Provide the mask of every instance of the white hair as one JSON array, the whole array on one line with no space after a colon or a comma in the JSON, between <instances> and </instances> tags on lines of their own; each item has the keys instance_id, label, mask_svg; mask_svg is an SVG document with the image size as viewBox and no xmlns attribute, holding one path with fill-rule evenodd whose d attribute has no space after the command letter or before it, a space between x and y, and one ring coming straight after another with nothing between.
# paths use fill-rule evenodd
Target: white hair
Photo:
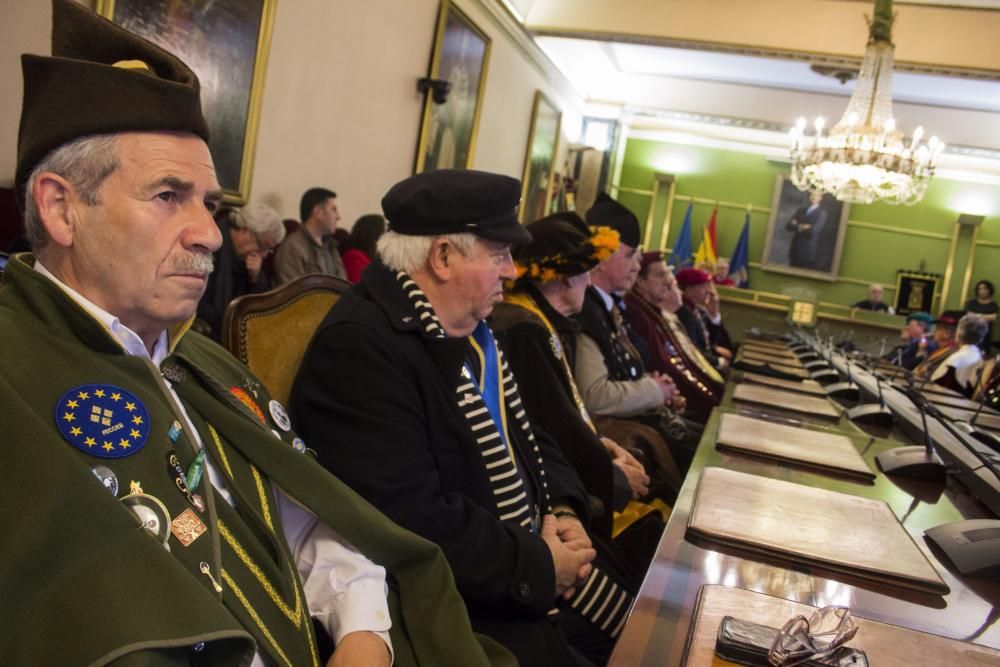
<instances>
[{"instance_id":1,"label":"white hair","mask_svg":"<svg viewBox=\"0 0 1000 667\"><path fill-rule=\"evenodd\" d=\"M103 182L118 168L117 144L117 134L100 134L79 138L62 145L50 152L33 168L25 187L25 228L27 239L36 255L48 245L49 239L33 196L34 183L42 172L51 172L59 175L71 184L86 205L94 206L99 203L98 192Z\"/></svg>"},{"instance_id":2,"label":"white hair","mask_svg":"<svg viewBox=\"0 0 1000 667\"><path fill-rule=\"evenodd\" d=\"M421 236L407 235L387 230L379 239L377 243L377 251L384 264L393 271L403 271L411 275L424 266L428 258L434 241L442 237L464 254L470 253L477 237L471 233L460 233L447 235L429 236Z\"/></svg>"},{"instance_id":3,"label":"white hair","mask_svg":"<svg viewBox=\"0 0 1000 667\"><path fill-rule=\"evenodd\" d=\"M247 205L235 212L232 218L232 222L237 228L246 229L260 236L267 235L273 237L275 243L279 243L284 239L286 231L282 220L278 212L268 205L261 203L255 203Z\"/></svg>"},{"instance_id":4,"label":"white hair","mask_svg":"<svg viewBox=\"0 0 1000 667\"><path fill-rule=\"evenodd\" d=\"M957 338L961 343L973 345L977 345L982 341L988 330L988 324L980 315L972 313L968 313L959 320L957 327Z\"/></svg>"}]
</instances>

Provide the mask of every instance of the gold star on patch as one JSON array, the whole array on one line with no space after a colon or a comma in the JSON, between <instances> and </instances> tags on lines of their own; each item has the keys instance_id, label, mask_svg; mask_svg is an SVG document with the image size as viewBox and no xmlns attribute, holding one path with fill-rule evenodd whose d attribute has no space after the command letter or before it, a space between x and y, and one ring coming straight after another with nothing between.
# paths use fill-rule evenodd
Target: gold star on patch
<instances>
[{"instance_id":1,"label":"gold star on patch","mask_svg":"<svg viewBox=\"0 0 1000 667\"><path fill-rule=\"evenodd\" d=\"M63 418L66 422L71 422L75 420L75 414L70 412L65 412Z\"/></svg>"},{"instance_id":2,"label":"gold star on patch","mask_svg":"<svg viewBox=\"0 0 1000 667\"><path fill-rule=\"evenodd\" d=\"M105 394L104 390L100 389L96 390L95 389L94 395L95 393L95 397L102 398L106 395Z\"/></svg>"},{"instance_id":3,"label":"gold star on patch","mask_svg":"<svg viewBox=\"0 0 1000 667\"><path fill-rule=\"evenodd\" d=\"M128 411L134 411L136 408L135 404L131 402L126 402L126 406L125 406Z\"/></svg>"},{"instance_id":4,"label":"gold star on patch","mask_svg":"<svg viewBox=\"0 0 1000 667\"><path fill-rule=\"evenodd\" d=\"M109 452L113 450L113 445L111 442L105 441L102 446L105 450Z\"/></svg>"},{"instance_id":5,"label":"gold star on patch","mask_svg":"<svg viewBox=\"0 0 1000 667\"><path fill-rule=\"evenodd\" d=\"M80 391L78 394L78 398L82 400L86 400L90 397L88 392Z\"/></svg>"},{"instance_id":6,"label":"gold star on patch","mask_svg":"<svg viewBox=\"0 0 1000 667\"><path fill-rule=\"evenodd\" d=\"M96 445L96 440L92 437L87 437L84 442L88 447L92 447L92 446Z\"/></svg>"},{"instance_id":7,"label":"gold star on patch","mask_svg":"<svg viewBox=\"0 0 1000 667\"><path fill-rule=\"evenodd\" d=\"M141 437L141 433L137 430L135 429L131 429L130 432L130 436L137 439Z\"/></svg>"},{"instance_id":8,"label":"gold star on patch","mask_svg":"<svg viewBox=\"0 0 1000 667\"><path fill-rule=\"evenodd\" d=\"M82 434L82 430L78 427L73 427L70 429L70 433L74 436L79 436Z\"/></svg>"},{"instance_id":9,"label":"gold star on patch","mask_svg":"<svg viewBox=\"0 0 1000 667\"><path fill-rule=\"evenodd\" d=\"M68 400L67 403L67 407L75 409L79 406L78 405L77 401L73 400Z\"/></svg>"},{"instance_id":10,"label":"gold star on patch","mask_svg":"<svg viewBox=\"0 0 1000 667\"><path fill-rule=\"evenodd\" d=\"M119 446L124 449L130 448L131 444L127 439L123 438L119 440Z\"/></svg>"},{"instance_id":11,"label":"gold star on patch","mask_svg":"<svg viewBox=\"0 0 1000 667\"><path fill-rule=\"evenodd\" d=\"M137 425L139 425L143 423L143 421L142 417L137 415L132 418L133 423Z\"/></svg>"},{"instance_id":12,"label":"gold star on patch","mask_svg":"<svg viewBox=\"0 0 1000 667\"><path fill-rule=\"evenodd\" d=\"M116 392L111 394L111 399L117 402L121 400L121 394Z\"/></svg>"}]
</instances>

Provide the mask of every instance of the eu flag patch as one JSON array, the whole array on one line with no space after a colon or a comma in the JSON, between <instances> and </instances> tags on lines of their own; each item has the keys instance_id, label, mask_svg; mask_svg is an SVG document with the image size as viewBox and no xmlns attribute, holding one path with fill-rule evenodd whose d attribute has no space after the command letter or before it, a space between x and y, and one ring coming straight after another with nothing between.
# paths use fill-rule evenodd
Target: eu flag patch
<instances>
[{"instance_id":1,"label":"eu flag patch","mask_svg":"<svg viewBox=\"0 0 1000 667\"><path fill-rule=\"evenodd\" d=\"M143 403L133 394L121 388L110 385L90 384L72 388L61 397L55 408L55 421L62 435L70 444L91 455L102 458L121 458L134 454L144 446L150 432L149 414Z\"/></svg>"}]
</instances>

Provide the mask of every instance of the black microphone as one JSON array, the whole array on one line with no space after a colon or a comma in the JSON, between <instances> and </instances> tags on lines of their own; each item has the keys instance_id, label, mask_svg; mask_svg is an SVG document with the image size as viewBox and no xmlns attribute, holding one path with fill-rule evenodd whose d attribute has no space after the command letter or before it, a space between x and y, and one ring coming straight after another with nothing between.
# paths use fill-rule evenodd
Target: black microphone
<instances>
[{"instance_id":1,"label":"black microphone","mask_svg":"<svg viewBox=\"0 0 1000 667\"><path fill-rule=\"evenodd\" d=\"M920 412L924 434L925 447L928 457L934 454L934 447L930 437L927 422L927 416L929 411L932 417L938 418L942 417L935 407L924 397L920 391L926 383L926 380L919 389L911 386L905 392L907 396L914 404Z\"/></svg>"}]
</instances>

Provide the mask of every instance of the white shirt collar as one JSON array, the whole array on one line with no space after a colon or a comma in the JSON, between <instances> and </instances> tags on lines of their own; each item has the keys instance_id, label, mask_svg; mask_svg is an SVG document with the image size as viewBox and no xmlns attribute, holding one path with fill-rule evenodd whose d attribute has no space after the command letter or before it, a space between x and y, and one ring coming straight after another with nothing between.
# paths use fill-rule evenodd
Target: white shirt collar
<instances>
[{"instance_id":1,"label":"white shirt collar","mask_svg":"<svg viewBox=\"0 0 1000 667\"><path fill-rule=\"evenodd\" d=\"M614 304L612 296L596 285L593 285L594 288L603 301L606 311L610 312Z\"/></svg>"},{"instance_id":2,"label":"white shirt collar","mask_svg":"<svg viewBox=\"0 0 1000 667\"><path fill-rule=\"evenodd\" d=\"M84 297L61 281L53 274L36 258L34 268L37 272L50 280L101 324L122 346L125 352L130 355L148 358L158 367L167 356L168 347L167 330L162 331L154 344L152 355L148 352L141 338L136 333L120 322L119 318L104 310Z\"/></svg>"}]
</instances>

